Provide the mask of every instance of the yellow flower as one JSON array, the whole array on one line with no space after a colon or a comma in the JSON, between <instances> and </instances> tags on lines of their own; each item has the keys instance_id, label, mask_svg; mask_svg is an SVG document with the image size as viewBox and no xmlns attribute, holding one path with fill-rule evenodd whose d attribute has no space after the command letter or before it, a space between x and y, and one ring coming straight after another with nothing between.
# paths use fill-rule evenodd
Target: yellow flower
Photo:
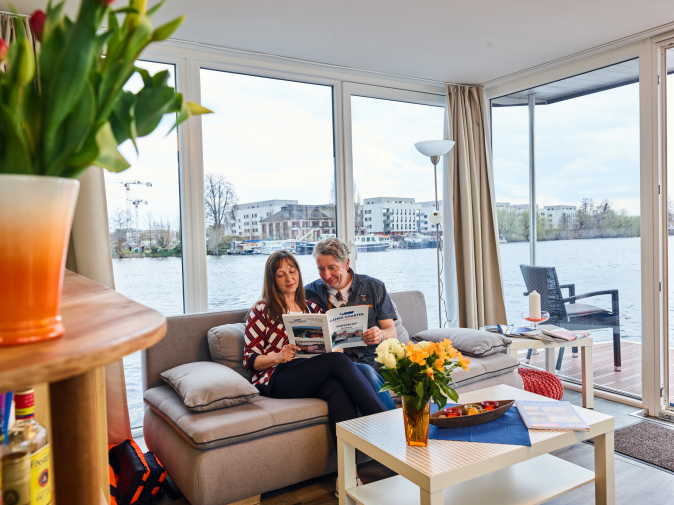
<instances>
[{"instance_id":1,"label":"yellow flower","mask_svg":"<svg viewBox=\"0 0 674 505\"><path fill-rule=\"evenodd\" d=\"M436 370L441 371L444 369L445 361L443 358L440 358L436 359L433 365Z\"/></svg>"},{"instance_id":2,"label":"yellow flower","mask_svg":"<svg viewBox=\"0 0 674 505\"><path fill-rule=\"evenodd\" d=\"M462 369L467 370L468 370L470 361L468 358L461 356L460 355L459 362L459 363Z\"/></svg>"},{"instance_id":3,"label":"yellow flower","mask_svg":"<svg viewBox=\"0 0 674 505\"><path fill-rule=\"evenodd\" d=\"M435 378L434 377L434 373L433 369L429 367L430 368L426 368L425 371L426 375L431 379Z\"/></svg>"}]
</instances>

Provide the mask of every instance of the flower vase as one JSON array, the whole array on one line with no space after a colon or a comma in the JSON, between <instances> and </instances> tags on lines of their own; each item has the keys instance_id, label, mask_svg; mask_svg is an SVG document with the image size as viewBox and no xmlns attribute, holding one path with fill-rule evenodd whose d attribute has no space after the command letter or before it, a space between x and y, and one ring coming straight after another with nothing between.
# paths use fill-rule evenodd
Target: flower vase
<instances>
[{"instance_id":1,"label":"flower vase","mask_svg":"<svg viewBox=\"0 0 674 505\"><path fill-rule=\"evenodd\" d=\"M65 261L73 215L79 188L79 180L45 176L0 174L0 291L2 298L0 305L0 346L35 342L60 337L64 331L60 314L60 307Z\"/></svg>"},{"instance_id":2,"label":"flower vase","mask_svg":"<svg viewBox=\"0 0 674 505\"><path fill-rule=\"evenodd\" d=\"M402 396L402 406L406 441L408 446L426 447L428 444L428 437L430 414L430 401L426 402L423 407L419 409L417 405L417 398L413 396Z\"/></svg>"}]
</instances>

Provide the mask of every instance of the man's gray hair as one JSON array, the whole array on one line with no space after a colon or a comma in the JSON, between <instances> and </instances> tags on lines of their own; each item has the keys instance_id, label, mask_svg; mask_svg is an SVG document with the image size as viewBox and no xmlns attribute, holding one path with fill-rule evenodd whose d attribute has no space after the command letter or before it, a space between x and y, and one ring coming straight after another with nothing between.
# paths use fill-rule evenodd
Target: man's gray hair
<instances>
[{"instance_id":1,"label":"man's gray hair","mask_svg":"<svg viewBox=\"0 0 674 505\"><path fill-rule=\"evenodd\" d=\"M347 262L349 259L349 250L346 244L337 238L328 238L317 243L313 251L313 255L315 258L320 255L330 255L339 261L343 263Z\"/></svg>"}]
</instances>

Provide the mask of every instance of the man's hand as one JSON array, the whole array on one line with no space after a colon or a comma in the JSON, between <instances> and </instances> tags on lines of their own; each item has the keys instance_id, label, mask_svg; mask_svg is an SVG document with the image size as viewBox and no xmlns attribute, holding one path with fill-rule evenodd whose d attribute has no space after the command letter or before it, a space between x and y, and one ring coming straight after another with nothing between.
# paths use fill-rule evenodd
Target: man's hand
<instances>
[{"instance_id":1,"label":"man's hand","mask_svg":"<svg viewBox=\"0 0 674 505\"><path fill-rule=\"evenodd\" d=\"M384 339L384 335L382 330L377 326L373 326L365 331L363 334L363 339L367 345L378 345Z\"/></svg>"},{"instance_id":2,"label":"man's hand","mask_svg":"<svg viewBox=\"0 0 674 505\"><path fill-rule=\"evenodd\" d=\"M302 349L298 346L290 344L285 344L280 352L276 353L278 361L278 363L285 363L291 361L295 358L296 353Z\"/></svg>"}]
</instances>

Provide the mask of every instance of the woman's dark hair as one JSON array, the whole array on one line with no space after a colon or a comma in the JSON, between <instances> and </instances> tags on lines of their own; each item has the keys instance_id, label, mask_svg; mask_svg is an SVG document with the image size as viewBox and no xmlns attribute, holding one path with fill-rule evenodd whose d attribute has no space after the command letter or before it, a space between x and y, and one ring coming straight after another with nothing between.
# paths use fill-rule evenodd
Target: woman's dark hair
<instances>
[{"instance_id":1,"label":"woman's dark hair","mask_svg":"<svg viewBox=\"0 0 674 505\"><path fill-rule=\"evenodd\" d=\"M265 264L264 281L262 295L262 299L267 305L271 317L275 320L280 321L282 315L288 311L283 294L277 289L275 274L283 262L288 262L297 270L299 283L295 295L295 302L304 312L308 312L308 308L305 300L305 294L301 271L295 257L289 251L283 250L275 252L269 256Z\"/></svg>"}]
</instances>

